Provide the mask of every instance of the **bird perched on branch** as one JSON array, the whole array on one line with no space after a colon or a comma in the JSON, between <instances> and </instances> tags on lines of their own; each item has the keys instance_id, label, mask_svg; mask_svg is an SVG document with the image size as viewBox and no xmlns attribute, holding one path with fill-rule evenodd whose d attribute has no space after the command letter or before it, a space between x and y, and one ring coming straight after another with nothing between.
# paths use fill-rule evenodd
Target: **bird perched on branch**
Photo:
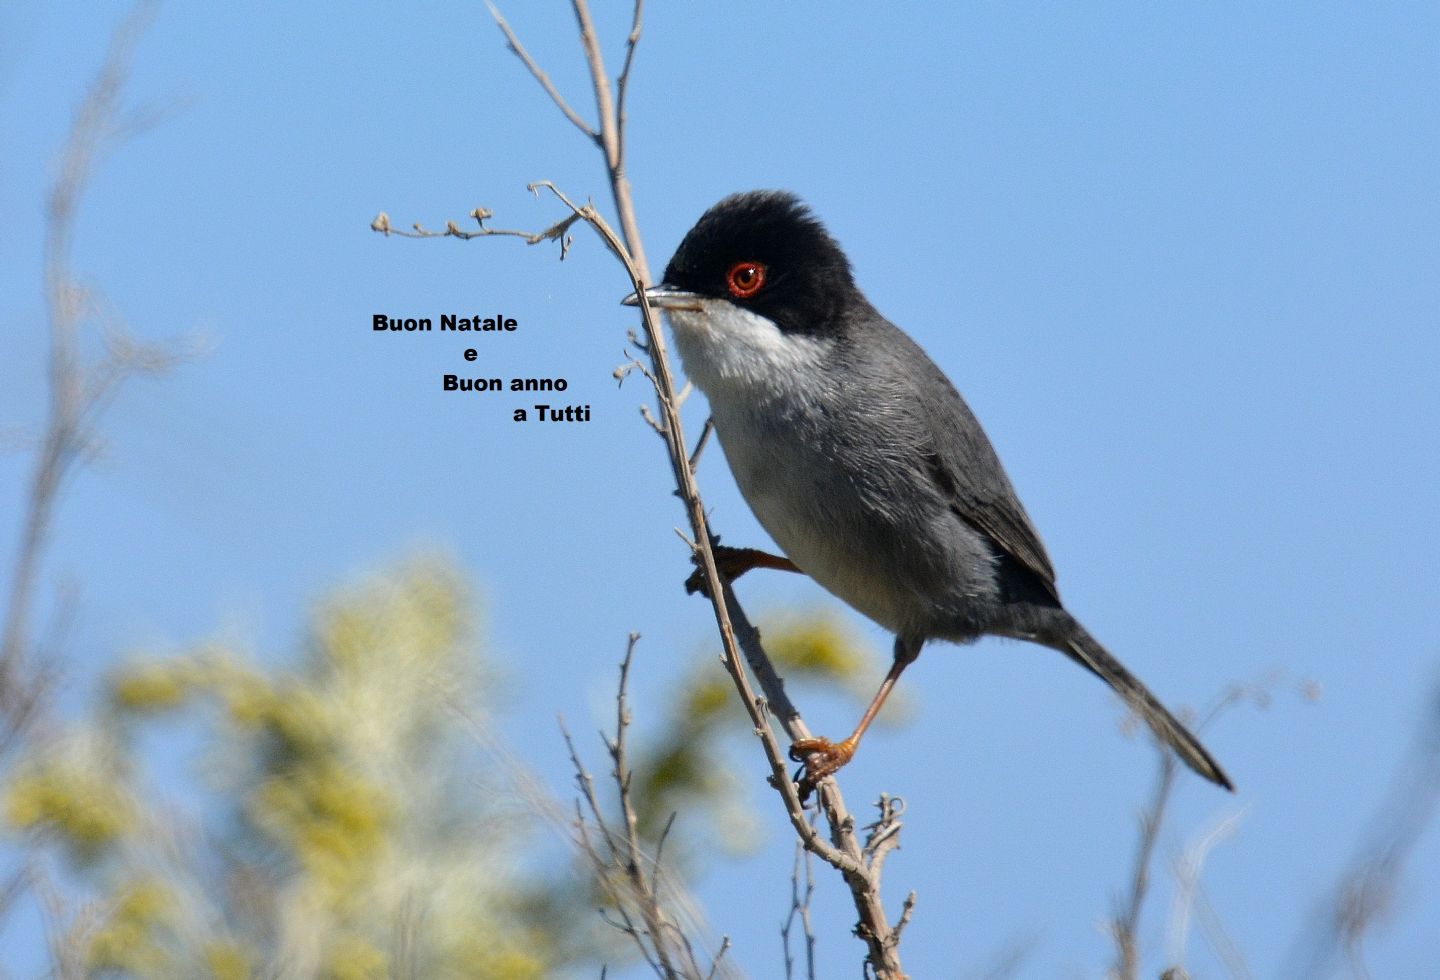
<instances>
[{"instance_id":1,"label":"bird perched on branch","mask_svg":"<svg viewBox=\"0 0 1440 980\"><path fill-rule=\"evenodd\" d=\"M902 672L933 638L966 644L988 634L1025 640L1056 649L1105 681L1191 769L1230 790L1230 779L1196 738L1063 607L1049 558L982 428L949 380L915 342L878 312L858 289L843 250L802 203L788 192L758 191L729 196L709 209L687 234L666 268L662 283L645 290L645 299L668 316L686 373L710 402L715 430L739 488L761 524L785 553L785 559L752 549L718 549L717 560L731 579L756 566L797 570L895 634L893 665L853 733L838 744L819 737L795 742L790 754L804 763L809 787L847 763Z\"/></svg>"}]
</instances>

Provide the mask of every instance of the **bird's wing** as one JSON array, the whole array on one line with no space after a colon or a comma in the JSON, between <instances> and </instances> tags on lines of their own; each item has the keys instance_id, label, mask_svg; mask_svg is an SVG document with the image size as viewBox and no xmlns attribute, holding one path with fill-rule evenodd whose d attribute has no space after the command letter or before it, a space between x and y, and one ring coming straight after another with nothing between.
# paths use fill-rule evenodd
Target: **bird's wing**
<instances>
[{"instance_id":1,"label":"bird's wing","mask_svg":"<svg viewBox=\"0 0 1440 980\"><path fill-rule=\"evenodd\" d=\"M928 423L930 443L924 458L925 469L956 515L990 539L996 546L1035 576L1049 593L1058 599L1054 569L1039 537L1018 498L992 446L972 411L942 372L926 357L925 362L933 374L922 387L926 395L922 413Z\"/></svg>"}]
</instances>

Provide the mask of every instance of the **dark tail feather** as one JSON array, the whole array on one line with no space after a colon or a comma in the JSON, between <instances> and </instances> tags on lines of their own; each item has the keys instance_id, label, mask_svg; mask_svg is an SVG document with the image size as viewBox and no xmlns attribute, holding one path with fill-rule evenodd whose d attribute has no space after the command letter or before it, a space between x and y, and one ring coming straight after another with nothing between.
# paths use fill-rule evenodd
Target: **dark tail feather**
<instances>
[{"instance_id":1,"label":"dark tail feather","mask_svg":"<svg viewBox=\"0 0 1440 980\"><path fill-rule=\"evenodd\" d=\"M1194 735L1165 708L1147 688L1072 618L1068 617L1073 627L1055 647L1104 680L1146 722L1157 737L1172 748L1182 761L1199 775L1232 792L1234 788L1228 776Z\"/></svg>"}]
</instances>

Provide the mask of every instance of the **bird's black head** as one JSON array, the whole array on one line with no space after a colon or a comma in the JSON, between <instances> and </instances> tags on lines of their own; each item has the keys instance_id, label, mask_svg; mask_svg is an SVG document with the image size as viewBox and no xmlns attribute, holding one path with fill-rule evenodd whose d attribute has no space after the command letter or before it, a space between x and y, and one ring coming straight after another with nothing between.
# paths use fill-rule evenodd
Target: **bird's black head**
<instances>
[{"instance_id":1,"label":"bird's black head","mask_svg":"<svg viewBox=\"0 0 1440 980\"><path fill-rule=\"evenodd\" d=\"M711 207L687 234L666 268L664 284L706 297L724 299L769 319L788 333L814 333L829 330L856 291L848 260L834 239L796 196L782 191L752 191L729 196Z\"/></svg>"}]
</instances>

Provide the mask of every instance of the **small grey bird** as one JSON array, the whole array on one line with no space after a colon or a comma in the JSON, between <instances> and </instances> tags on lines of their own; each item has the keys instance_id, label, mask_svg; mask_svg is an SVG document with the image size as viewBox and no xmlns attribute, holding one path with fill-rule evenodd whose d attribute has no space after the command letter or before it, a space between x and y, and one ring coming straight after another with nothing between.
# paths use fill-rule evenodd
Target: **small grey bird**
<instances>
[{"instance_id":1,"label":"small grey bird","mask_svg":"<svg viewBox=\"0 0 1440 980\"><path fill-rule=\"evenodd\" d=\"M794 743L790 753L805 764L809 785L843 767L906 666L932 638L967 644L986 634L1026 640L1057 649L1108 683L1196 773L1230 790L1233 784L1198 740L1062 606L1050 559L979 423L949 380L916 343L875 309L856 286L847 257L818 220L792 194L758 190L725 198L705 213L683 239L659 284L645 291L649 303L667 313L686 372L710 403L716 433L744 498L788 560L750 549L720 549L725 572L732 578L755 566L798 570L896 635L893 665L853 734L838 744L819 737Z\"/></svg>"}]
</instances>

